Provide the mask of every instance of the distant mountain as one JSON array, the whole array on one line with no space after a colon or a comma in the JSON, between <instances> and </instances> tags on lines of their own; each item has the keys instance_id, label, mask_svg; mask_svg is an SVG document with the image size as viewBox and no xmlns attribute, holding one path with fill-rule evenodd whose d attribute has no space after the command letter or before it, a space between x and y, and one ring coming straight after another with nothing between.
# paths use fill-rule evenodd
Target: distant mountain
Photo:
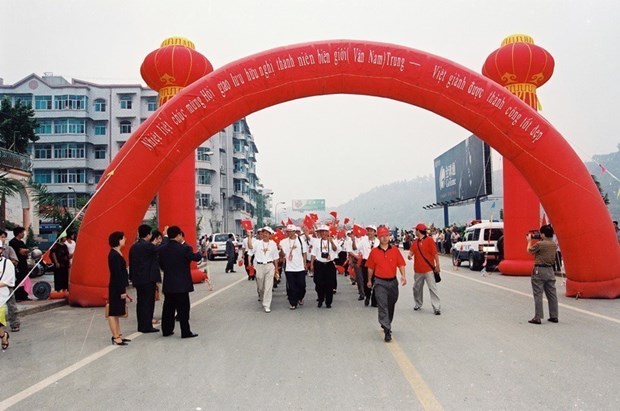
<instances>
[{"instance_id":1,"label":"distant mountain","mask_svg":"<svg viewBox=\"0 0 620 411\"><path fill-rule=\"evenodd\" d=\"M339 215L351 218L355 222L360 222L364 224L386 224L392 227L409 228L420 222L431 223L440 227L444 226L443 209L437 210L423 210L424 206L435 203L435 193L434 178L431 174L410 180L400 181L374 188L369 191L359 195L336 209ZM603 192L608 194L610 203L608 207L613 218L620 219L620 199L617 195L620 184L607 173L603 174L602 169L596 162L602 164L610 172L620 178L620 144L617 152L592 156L595 162L586 162L586 168L600 181ZM492 199L481 204L482 219L499 219L499 210L503 207L502 170L494 170L493 175L493 191ZM474 204L470 204L462 206L449 208L449 223L463 224L475 218ZM490 207L495 202L495 208Z\"/></svg>"}]
</instances>

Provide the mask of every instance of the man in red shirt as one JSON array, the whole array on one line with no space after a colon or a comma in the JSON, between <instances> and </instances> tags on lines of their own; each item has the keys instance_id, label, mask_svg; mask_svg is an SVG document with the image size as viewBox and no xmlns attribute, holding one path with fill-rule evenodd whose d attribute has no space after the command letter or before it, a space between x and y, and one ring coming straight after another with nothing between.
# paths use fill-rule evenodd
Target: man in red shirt
<instances>
[{"instance_id":1,"label":"man in red shirt","mask_svg":"<svg viewBox=\"0 0 620 411\"><path fill-rule=\"evenodd\" d=\"M432 238L427 236L427 227L421 223L415 227L415 232L416 238L411 246L408 258L409 260L414 259L414 282L413 293L415 305L413 310L417 311L421 309L423 302L423 292L424 282L427 282L431 297L431 302L435 315L441 315L440 303L433 271L439 272L440 268L438 255L436 245Z\"/></svg>"},{"instance_id":2,"label":"man in red shirt","mask_svg":"<svg viewBox=\"0 0 620 411\"><path fill-rule=\"evenodd\" d=\"M405 269L406 263L400 251L397 247L392 247L389 243L390 233L387 227L383 226L378 229L377 233L380 243L378 247L372 249L366 262L366 266L368 269L368 287L372 289L372 283L373 273L375 278L374 291L378 307L378 316L379 322L384 332L384 341L387 342L391 341L391 323L393 319L395 305L398 299L399 291L399 286L396 277L396 270L400 272L401 283L404 287L407 283Z\"/></svg>"}]
</instances>

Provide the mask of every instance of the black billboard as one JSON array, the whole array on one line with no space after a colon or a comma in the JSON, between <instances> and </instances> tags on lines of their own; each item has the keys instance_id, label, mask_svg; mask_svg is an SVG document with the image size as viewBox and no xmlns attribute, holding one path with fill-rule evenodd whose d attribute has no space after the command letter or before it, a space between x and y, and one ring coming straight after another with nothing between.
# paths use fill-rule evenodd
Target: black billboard
<instances>
[{"instance_id":1,"label":"black billboard","mask_svg":"<svg viewBox=\"0 0 620 411\"><path fill-rule=\"evenodd\" d=\"M441 155L434 160L436 195L436 203L465 200L492 194L491 158L490 147L473 134L465 140Z\"/></svg>"}]
</instances>

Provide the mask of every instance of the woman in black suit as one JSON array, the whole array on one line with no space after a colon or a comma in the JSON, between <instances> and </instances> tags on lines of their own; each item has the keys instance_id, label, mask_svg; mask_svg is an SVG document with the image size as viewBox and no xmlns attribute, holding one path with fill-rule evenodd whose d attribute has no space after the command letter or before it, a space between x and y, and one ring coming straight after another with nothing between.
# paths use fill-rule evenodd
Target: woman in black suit
<instances>
[{"instance_id":1,"label":"woman in black suit","mask_svg":"<svg viewBox=\"0 0 620 411\"><path fill-rule=\"evenodd\" d=\"M129 283L128 278L128 274L126 262L120 251L124 245L126 240L123 232L116 231L110 234L109 239L109 244L111 248L108 257L108 263L110 274L108 304L108 322L112 335L112 344L119 345L126 345L130 340L123 338L120 328L119 317L126 316L126 299L132 302L132 298L127 294L126 289Z\"/></svg>"}]
</instances>

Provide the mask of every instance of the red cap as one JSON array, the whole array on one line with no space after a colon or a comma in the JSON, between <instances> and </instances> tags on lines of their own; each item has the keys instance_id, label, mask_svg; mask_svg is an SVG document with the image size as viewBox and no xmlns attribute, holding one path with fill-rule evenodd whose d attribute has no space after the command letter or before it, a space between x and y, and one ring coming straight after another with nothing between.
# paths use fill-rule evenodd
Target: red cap
<instances>
[{"instance_id":1,"label":"red cap","mask_svg":"<svg viewBox=\"0 0 620 411\"><path fill-rule=\"evenodd\" d=\"M425 224L421 223L420 223L415 226L416 231L417 230L422 231L427 231L427 228Z\"/></svg>"},{"instance_id":2,"label":"red cap","mask_svg":"<svg viewBox=\"0 0 620 411\"><path fill-rule=\"evenodd\" d=\"M382 226L378 229L377 234L377 236L380 237L385 236L389 236L390 234L388 227Z\"/></svg>"}]
</instances>

